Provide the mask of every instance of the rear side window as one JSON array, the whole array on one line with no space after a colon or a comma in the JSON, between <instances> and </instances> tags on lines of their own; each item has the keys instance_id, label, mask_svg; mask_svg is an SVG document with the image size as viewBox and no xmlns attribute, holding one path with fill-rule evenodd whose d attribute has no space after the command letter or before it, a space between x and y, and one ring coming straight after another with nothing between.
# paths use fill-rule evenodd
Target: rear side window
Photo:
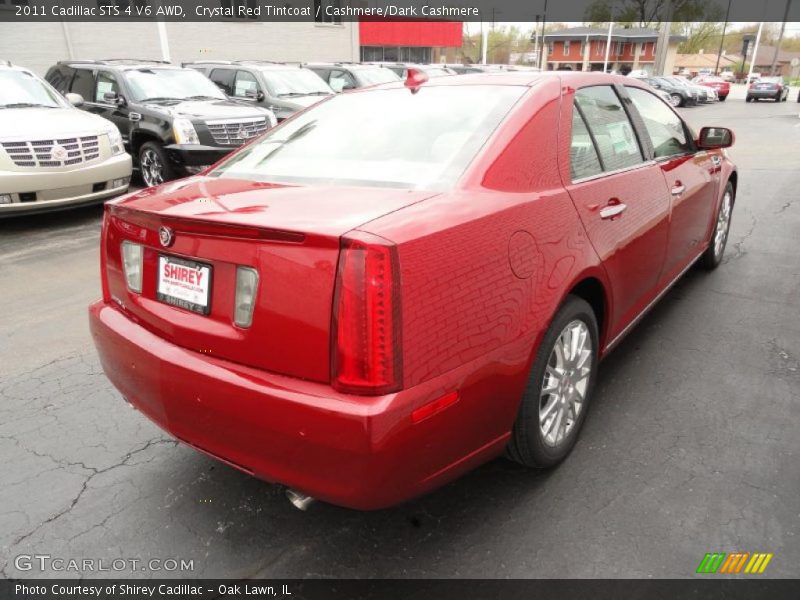
<instances>
[{"instance_id":1,"label":"rear side window","mask_svg":"<svg viewBox=\"0 0 800 600\"><path fill-rule=\"evenodd\" d=\"M91 70L83 69L77 69L73 79L70 92L79 94L87 101L92 101L94 96L95 83L94 79L94 75Z\"/></svg>"},{"instance_id":2,"label":"rear side window","mask_svg":"<svg viewBox=\"0 0 800 600\"><path fill-rule=\"evenodd\" d=\"M637 165L644 161L642 152L632 124L616 92L609 86L595 86L581 89L576 94L576 102L586 120L586 124L594 139L605 171L613 171Z\"/></svg>"},{"instance_id":3,"label":"rear side window","mask_svg":"<svg viewBox=\"0 0 800 600\"><path fill-rule=\"evenodd\" d=\"M572 179L576 180L600 174L603 170L593 141L584 121L577 106L573 106L572 131L570 153L570 166Z\"/></svg>"},{"instance_id":4,"label":"rear side window","mask_svg":"<svg viewBox=\"0 0 800 600\"><path fill-rule=\"evenodd\" d=\"M636 108L642 117L655 151L655 158L672 156L692 151L692 144L681 120L664 102L649 92L638 88L628 87L627 91Z\"/></svg>"},{"instance_id":5,"label":"rear side window","mask_svg":"<svg viewBox=\"0 0 800 600\"><path fill-rule=\"evenodd\" d=\"M226 95L233 96L233 84L236 71L231 69L214 69L211 73L209 77Z\"/></svg>"}]
</instances>

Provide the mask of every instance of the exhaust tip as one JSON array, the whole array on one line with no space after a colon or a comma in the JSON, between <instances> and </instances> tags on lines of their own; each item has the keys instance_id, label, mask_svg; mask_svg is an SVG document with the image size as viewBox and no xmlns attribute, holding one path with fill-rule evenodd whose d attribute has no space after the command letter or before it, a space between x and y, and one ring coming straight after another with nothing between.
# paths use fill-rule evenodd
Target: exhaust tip
<instances>
[{"instance_id":1,"label":"exhaust tip","mask_svg":"<svg viewBox=\"0 0 800 600\"><path fill-rule=\"evenodd\" d=\"M292 489L286 489L286 495L290 503L296 508L302 511L306 511L310 505L315 502L315 498L301 493Z\"/></svg>"}]
</instances>

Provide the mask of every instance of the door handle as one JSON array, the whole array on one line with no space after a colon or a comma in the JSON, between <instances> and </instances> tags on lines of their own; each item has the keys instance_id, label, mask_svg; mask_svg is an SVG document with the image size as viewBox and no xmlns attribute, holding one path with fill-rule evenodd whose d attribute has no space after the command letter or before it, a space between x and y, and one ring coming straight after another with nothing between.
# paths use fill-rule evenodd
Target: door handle
<instances>
[{"instance_id":1,"label":"door handle","mask_svg":"<svg viewBox=\"0 0 800 600\"><path fill-rule=\"evenodd\" d=\"M627 206L624 203L618 202L614 204L610 204L603 208L599 212L601 219L613 219L619 216L626 210Z\"/></svg>"},{"instance_id":2,"label":"door handle","mask_svg":"<svg viewBox=\"0 0 800 600\"><path fill-rule=\"evenodd\" d=\"M671 190L671 192L672 196L676 196L676 197L681 195L685 192L686 188L680 181L676 181Z\"/></svg>"}]
</instances>

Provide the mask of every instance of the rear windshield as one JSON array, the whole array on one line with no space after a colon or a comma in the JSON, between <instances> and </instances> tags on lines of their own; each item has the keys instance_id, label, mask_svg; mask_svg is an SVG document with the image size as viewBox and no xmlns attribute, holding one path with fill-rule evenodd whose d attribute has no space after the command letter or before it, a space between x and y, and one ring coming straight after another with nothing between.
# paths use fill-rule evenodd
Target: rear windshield
<instances>
[{"instance_id":1,"label":"rear windshield","mask_svg":"<svg viewBox=\"0 0 800 600\"><path fill-rule=\"evenodd\" d=\"M422 189L439 189L449 186L459 177L479 149L527 88L520 86L455 86L423 87L414 95L407 88L374 90L339 95L312 107L242 150L211 172L211 176L286 183L360 185Z\"/></svg>"}]
</instances>

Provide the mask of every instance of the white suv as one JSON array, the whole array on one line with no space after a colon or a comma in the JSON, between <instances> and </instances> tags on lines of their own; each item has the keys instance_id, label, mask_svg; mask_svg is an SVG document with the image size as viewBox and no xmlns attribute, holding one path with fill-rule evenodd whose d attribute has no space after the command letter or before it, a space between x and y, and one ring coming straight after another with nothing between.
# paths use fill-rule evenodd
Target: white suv
<instances>
[{"instance_id":1,"label":"white suv","mask_svg":"<svg viewBox=\"0 0 800 600\"><path fill-rule=\"evenodd\" d=\"M79 95L70 94L66 99L47 83L29 70L0 61L0 217L61 209L100 201L126 192L131 174L131 158L125 152L117 126L102 118L74 108L84 101Z\"/></svg>"}]
</instances>

